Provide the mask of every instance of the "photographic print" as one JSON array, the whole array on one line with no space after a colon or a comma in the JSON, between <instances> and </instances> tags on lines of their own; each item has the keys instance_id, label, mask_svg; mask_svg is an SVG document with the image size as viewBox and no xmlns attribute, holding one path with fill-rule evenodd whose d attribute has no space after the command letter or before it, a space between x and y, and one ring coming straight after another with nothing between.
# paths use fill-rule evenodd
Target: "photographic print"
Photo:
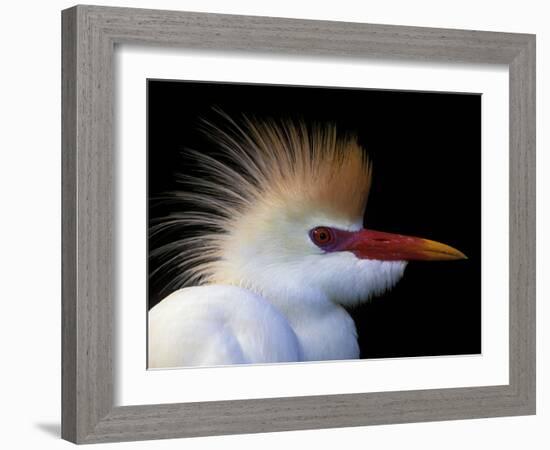
<instances>
[{"instance_id":1,"label":"photographic print","mask_svg":"<svg viewBox=\"0 0 550 450\"><path fill-rule=\"evenodd\" d=\"M148 79L148 367L152 369L241 364L263 364L383 358L481 354L481 95L474 93L449 93L343 88L202 82Z\"/></svg>"}]
</instances>

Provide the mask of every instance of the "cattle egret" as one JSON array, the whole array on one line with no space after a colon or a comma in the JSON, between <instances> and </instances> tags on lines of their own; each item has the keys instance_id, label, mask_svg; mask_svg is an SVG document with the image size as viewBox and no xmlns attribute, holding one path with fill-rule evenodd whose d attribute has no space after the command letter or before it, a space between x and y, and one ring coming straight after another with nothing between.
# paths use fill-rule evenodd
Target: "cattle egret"
<instances>
[{"instance_id":1,"label":"cattle egret","mask_svg":"<svg viewBox=\"0 0 550 450\"><path fill-rule=\"evenodd\" d=\"M345 308L358 304L393 287L402 276L408 261L465 259L465 255L452 247L430 240L364 229L363 221L371 179L371 165L354 135L338 135L335 125L306 125L302 122L265 121L255 122L245 117L239 123L224 115L229 124L225 130L206 123L203 129L219 151L220 158L191 150L199 175L182 176L182 182L193 188L175 195L195 207L169 217L152 227L152 235L182 226L195 232L153 251L152 257L164 256L164 262L155 271L174 275L169 288L176 290L151 309L148 316L148 364L151 368L355 359L360 355L355 324Z\"/></svg>"}]
</instances>

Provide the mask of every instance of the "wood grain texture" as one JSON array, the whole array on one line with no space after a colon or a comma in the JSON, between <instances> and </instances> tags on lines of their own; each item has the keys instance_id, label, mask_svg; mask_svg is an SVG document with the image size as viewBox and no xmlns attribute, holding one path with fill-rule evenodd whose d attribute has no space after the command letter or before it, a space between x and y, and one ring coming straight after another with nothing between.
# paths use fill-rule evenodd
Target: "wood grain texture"
<instances>
[{"instance_id":1,"label":"wood grain texture","mask_svg":"<svg viewBox=\"0 0 550 450\"><path fill-rule=\"evenodd\" d=\"M72 9L63 14L62 20L62 151L62 321L62 435L67 439L75 441L76 437L76 375L77 338L76 329L76 302L77 298L76 283L76 269L77 265L76 244L76 101L76 62L77 58L76 49L76 10Z\"/></svg>"},{"instance_id":2,"label":"wood grain texture","mask_svg":"<svg viewBox=\"0 0 550 450\"><path fill-rule=\"evenodd\" d=\"M535 41L533 35L380 25L86 6L77 6L62 12L63 193L62 394L62 437L73 442L84 443L245 433L528 414L535 413ZM379 58L509 65L510 79L510 385L499 386L213 402L113 407L113 332L115 264L113 250L113 228L116 199L113 178L113 165L116 160L113 132L113 56L115 44L123 43L181 47L190 49L259 52L299 57L326 56L333 58Z\"/></svg>"}]
</instances>

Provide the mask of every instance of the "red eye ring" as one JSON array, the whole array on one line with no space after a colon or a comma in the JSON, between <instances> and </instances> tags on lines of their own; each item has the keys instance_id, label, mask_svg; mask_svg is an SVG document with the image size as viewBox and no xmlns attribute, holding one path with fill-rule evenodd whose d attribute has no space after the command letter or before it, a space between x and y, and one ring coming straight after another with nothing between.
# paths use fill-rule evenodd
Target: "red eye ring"
<instances>
[{"instance_id":1,"label":"red eye ring","mask_svg":"<svg viewBox=\"0 0 550 450\"><path fill-rule=\"evenodd\" d=\"M330 244L334 238L333 233L331 229L327 227L320 226L315 228L310 231L310 236L312 240L316 245L323 246Z\"/></svg>"}]
</instances>

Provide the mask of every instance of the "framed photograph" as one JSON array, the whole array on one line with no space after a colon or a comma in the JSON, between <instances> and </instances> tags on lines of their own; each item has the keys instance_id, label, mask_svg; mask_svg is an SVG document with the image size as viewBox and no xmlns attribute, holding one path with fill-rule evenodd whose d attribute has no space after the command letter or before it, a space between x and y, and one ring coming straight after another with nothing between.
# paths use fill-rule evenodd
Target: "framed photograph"
<instances>
[{"instance_id":1,"label":"framed photograph","mask_svg":"<svg viewBox=\"0 0 550 450\"><path fill-rule=\"evenodd\" d=\"M168 438L532 414L535 410L535 43L534 35L87 6L76 6L63 12L63 305L62 436L76 443Z\"/></svg>"}]
</instances>

